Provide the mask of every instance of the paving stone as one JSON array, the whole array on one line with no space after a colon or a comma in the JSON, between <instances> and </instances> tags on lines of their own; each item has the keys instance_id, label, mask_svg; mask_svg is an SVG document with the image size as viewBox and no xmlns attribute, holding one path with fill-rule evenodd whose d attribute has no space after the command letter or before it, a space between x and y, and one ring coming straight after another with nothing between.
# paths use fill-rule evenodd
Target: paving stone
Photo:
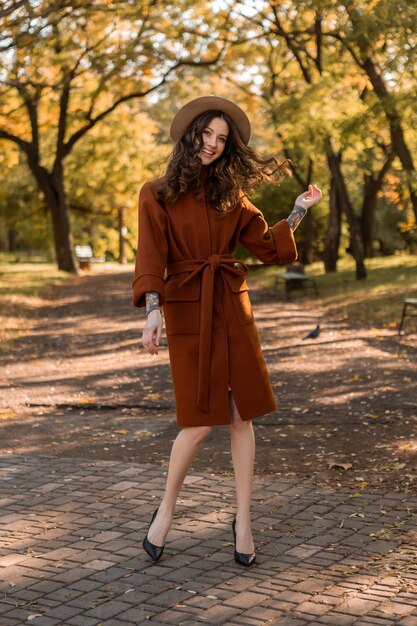
<instances>
[{"instance_id":1,"label":"paving stone","mask_svg":"<svg viewBox=\"0 0 417 626\"><path fill-rule=\"evenodd\" d=\"M251 607L262 603L263 601L268 599L268 596L262 594L254 593L248 591L244 591L239 593L226 601L224 605L231 606L235 606L243 609Z\"/></svg>"},{"instance_id":2,"label":"paving stone","mask_svg":"<svg viewBox=\"0 0 417 626\"><path fill-rule=\"evenodd\" d=\"M48 610L47 615L49 618L53 618L58 619L66 623L66 619L67 620L81 613L82 609L72 606L66 605L62 605Z\"/></svg>"},{"instance_id":3,"label":"paving stone","mask_svg":"<svg viewBox=\"0 0 417 626\"><path fill-rule=\"evenodd\" d=\"M417 611L416 609L416 614L414 617L410 616L400 620L398 623L398 626L417 626Z\"/></svg>"},{"instance_id":4,"label":"paving stone","mask_svg":"<svg viewBox=\"0 0 417 626\"><path fill-rule=\"evenodd\" d=\"M240 609L218 604L205 611L203 616L201 616L202 620L200 622L200 618L197 618L199 623L203 622L220 626L221 625L231 618L237 615L241 612Z\"/></svg>"},{"instance_id":5,"label":"paving stone","mask_svg":"<svg viewBox=\"0 0 417 626\"><path fill-rule=\"evenodd\" d=\"M383 605L380 609L384 615L392 617L399 616L404 616L409 614L416 610L416 603L410 604L404 604L397 602L392 601Z\"/></svg>"},{"instance_id":6,"label":"paving stone","mask_svg":"<svg viewBox=\"0 0 417 626\"><path fill-rule=\"evenodd\" d=\"M86 615L90 617L96 617L100 619L100 620L112 618L117 615L119 615L129 609L129 605L127 603L116 600L109 600L111 601L105 602L94 608L89 610Z\"/></svg>"},{"instance_id":7,"label":"paving stone","mask_svg":"<svg viewBox=\"0 0 417 626\"><path fill-rule=\"evenodd\" d=\"M287 590L282 592L281 592L275 596L274 600L280 600L287 601L293 603L300 603L310 600L310 595L296 591Z\"/></svg>"},{"instance_id":8,"label":"paving stone","mask_svg":"<svg viewBox=\"0 0 417 626\"><path fill-rule=\"evenodd\" d=\"M307 622L304 620L295 617L287 616L282 616L270 622L270 626L306 626Z\"/></svg>"},{"instance_id":9,"label":"paving stone","mask_svg":"<svg viewBox=\"0 0 417 626\"><path fill-rule=\"evenodd\" d=\"M338 613L330 612L325 615L321 616L317 621L323 624L327 624L330 626L349 626L355 623L358 617L351 615L345 615Z\"/></svg>"},{"instance_id":10,"label":"paving stone","mask_svg":"<svg viewBox=\"0 0 417 626\"><path fill-rule=\"evenodd\" d=\"M230 523L236 509L233 478L191 472L182 491L178 511L164 557L154 565L142 553L141 542L164 487L164 469L148 464L140 465L101 461L91 463L81 460L27 457L0 458L0 468L13 468L13 487L0 496L1 518L8 544L0 549L1 626L21 626L38 610L43 616L30 621L49 626L59 623L68 626L136 626L141 623L199 625L260 626L264 623L293 626L351 626L415 626L415 597L399 589L417 584L417 576L412 570L412 544L407 546L407 529L414 530L411 497L400 494L362 493L360 507L366 517L349 518L359 507L349 499L352 492L345 488L338 490L304 481L269 478L255 480L253 522L255 542L262 541L256 566L247 571L234 564ZM398 524L391 540L370 540L369 533ZM385 575L392 562L401 567L401 574ZM382 506L388 513L380 521Z\"/></svg>"},{"instance_id":11,"label":"paving stone","mask_svg":"<svg viewBox=\"0 0 417 626\"><path fill-rule=\"evenodd\" d=\"M297 613L305 613L314 616L318 616L322 615L327 612L328 612L330 607L327 605L310 601L312 602L303 602L297 606Z\"/></svg>"},{"instance_id":12,"label":"paving stone","mask_svg":"<svg viewBox=\"0 0 417 626\"><path fill-rule=\"evenodd\" d=\"M81 614L83 615L79 615L72 618L67 619L65 626L78 626L98 626L98 622L97 618L90 618L85 616L85 614Z\"/></svg>"},{"instance_id":13,"label":"paving stone","mask_svg":"<svg viewBox=\"0 0 417 626\"><path fill-rule=\"evenodd\" d=\"M260 606L255 606L250 609L246 611L243 615L251 617L261 621L269 623L272 620L276 618L276 611Z\"/></svg>"}]
</instances>

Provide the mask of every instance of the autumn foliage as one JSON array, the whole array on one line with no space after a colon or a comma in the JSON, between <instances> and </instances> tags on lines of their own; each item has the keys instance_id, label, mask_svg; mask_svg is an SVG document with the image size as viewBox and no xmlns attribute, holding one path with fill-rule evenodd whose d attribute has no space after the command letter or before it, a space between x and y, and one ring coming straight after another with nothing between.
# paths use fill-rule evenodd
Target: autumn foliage
<instances>
[{"instance_id":1,"label":"autumn foliage","mask_svg":"<svg viewBox=\"0 0 417 626\"><path fill-rule=\"evenodd\" d=\"M251 3L228 0L221 2L147 0L137 3L120 1L63 3L58 1L25 2L9 0L0 11L0 247L5 250L38 249L54 256L60 269L77 271L73 243L90 243L96 255L105 258L132 257L136 242L136 196L142 182L161 173L161 163L171 149L167 131L172 115L185 100L204 93L219 93L244 105L253 121L253 146L266 153L273 152L292 160L292 176L279 188L263 188L255 199L272 223L291 209L293 199L313 181L325 188L324 202L305 220L299 232L301 258L305 263L322 258L327 271L336 271L338 258L347 250L355 258L357 278L366 277L366 257L402 250L414 251L417 209L415 106L415 65L417 6L405 0L343 1L292 0L285 3L263 0Z\"/></svg>"}]
</instances>

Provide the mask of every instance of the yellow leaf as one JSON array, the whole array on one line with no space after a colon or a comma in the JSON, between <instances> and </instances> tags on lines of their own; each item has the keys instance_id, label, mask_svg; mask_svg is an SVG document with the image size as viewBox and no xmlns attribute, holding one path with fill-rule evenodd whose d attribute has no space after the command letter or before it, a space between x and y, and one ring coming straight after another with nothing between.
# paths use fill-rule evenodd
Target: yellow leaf
<instances>
[{"instance_id":1,"label":"yellow leaf","mask_svg":"<svg viewBox=\"0 0 417 626\"><path fill-rule=\"evenodd\" d=\"M157 400L160 398L160 394L158 393L153 393L151 394L147 394L143 399L147 401L152 401Z\"/></svg>"},{"instance_id":2,"label":"yellow leaf","mask_svg":"<svg viewBox=\"0 0 417 626\"><path fill-rule=\"evenodd\" d=\"M0 419L12 419L16 417L17 415L15 411L6 409L0 409Z\"/></svg>"},{"instance_id":3,"label":"yellow leaf","mask_svg":"<svg viewBox=\"0 0 417 626\"><path fill-rule=\"evenodd\" d=\"M128 434L128 431L124 429L119 429L121 430L117 430L116 433L124 435Z\"/></svg>"}]
</instances>

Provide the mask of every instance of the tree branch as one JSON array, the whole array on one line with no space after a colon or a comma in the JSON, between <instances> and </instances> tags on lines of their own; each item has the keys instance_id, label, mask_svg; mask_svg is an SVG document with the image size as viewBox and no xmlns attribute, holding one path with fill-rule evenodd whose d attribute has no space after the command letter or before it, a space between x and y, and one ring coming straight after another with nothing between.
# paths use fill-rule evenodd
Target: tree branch
<instances>
[{"instance_id":1,"label":"tree branch","mask_svg":"<svg viewBox=\"0 0 417 626\"><path fill-rule=\"evenodd\" d=\"M357 64L357 65L363 69L363 64L361 60L355 51L339 33L331 32L322 32L322 36L330 37L339 41L342 45L342 46L346 48L351 55L354 60Z\"/></svg>"},{"instance_id":2,"label":"tree branch","mask_svg":"<svg viewBox=\"0 0 417 626\"><path fill-rule=\"evenodd\" d=\"M26 0L16 0L11 6L1 9L0 10L0 18L2 18L6 17L11 14L23 5L25 4Z\"/></svg>"},{"instance_id":3,"label":"tree branch","mask_svg":"<svg viewBox=\"0 0 417 626\"><path fill-rule=\"evenodd\" d=\"M183 60L177 62L167 70L157 84L144 90L128 94L119 98L109 107L93 118L86 124L72 135L68 141L64 144L62 156L64 157L70 153L75 143L100 121L106 117L116 109L120 104L136 98L143 98L155 91L165 83L172 72L182 66L206 67L214 64L219 60L224 48L223 48L214 59L203 61Z\"/></svg>"},{"instance_id":4,"label":"tree branch","mask_svg":"<svg viewBox=\"0 0 417 626\"><path fill-rule=\"evenodd\" d=\"M4 139L12 142L16 144L24 150L27 155L31 150L31 143L26 141L19 137L2 129L0 129L0 139Z\"/></svg>"},{"instance_id":5,"label":"tree branch","mask_svg":"<svg viewBox=\"0 0 417 626\"><path fill-rule=\"evenodd\" d=\"M308 84L312 84L312 78L310 73L308 69L304 64L298 49L294 44L291 35L285 31L281 24L276 5L275 3L271 3L271 8L273 12L275 22L276 32L279 36L283 37L286 43L288 48L294 56L299 66L305 80Z\"/></svg>"}]
</instances>

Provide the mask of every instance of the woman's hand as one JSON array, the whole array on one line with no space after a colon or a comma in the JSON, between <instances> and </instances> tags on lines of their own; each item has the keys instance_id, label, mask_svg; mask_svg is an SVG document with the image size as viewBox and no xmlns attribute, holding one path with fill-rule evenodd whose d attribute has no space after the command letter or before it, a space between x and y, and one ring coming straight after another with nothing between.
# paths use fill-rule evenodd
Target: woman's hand
<instances>
[{"instance_id":1,"label":"woman's hand","mask_svg":"<svg viewBox=\"0 0 417 626\"><path fill-rule=\"evenodd\" d=\"M158 309L154 309L149 313L144 327L141 341L144 348L152 355L157 355L163 327L163 321L161 311Z\"/></svg>"},{"instance_id":2,"label":"woman's hand","mask_svg":"<svg viewBox=\"0 0 417 626\"><path fill-rule=\"evenodd\" d=\"M303 207L307 209L311 208L314 205L319 202L322 197L322 193L320 189L315 185L309 185L308 190L296 198L295 205Z\"/></svg>"}]
</instances>

